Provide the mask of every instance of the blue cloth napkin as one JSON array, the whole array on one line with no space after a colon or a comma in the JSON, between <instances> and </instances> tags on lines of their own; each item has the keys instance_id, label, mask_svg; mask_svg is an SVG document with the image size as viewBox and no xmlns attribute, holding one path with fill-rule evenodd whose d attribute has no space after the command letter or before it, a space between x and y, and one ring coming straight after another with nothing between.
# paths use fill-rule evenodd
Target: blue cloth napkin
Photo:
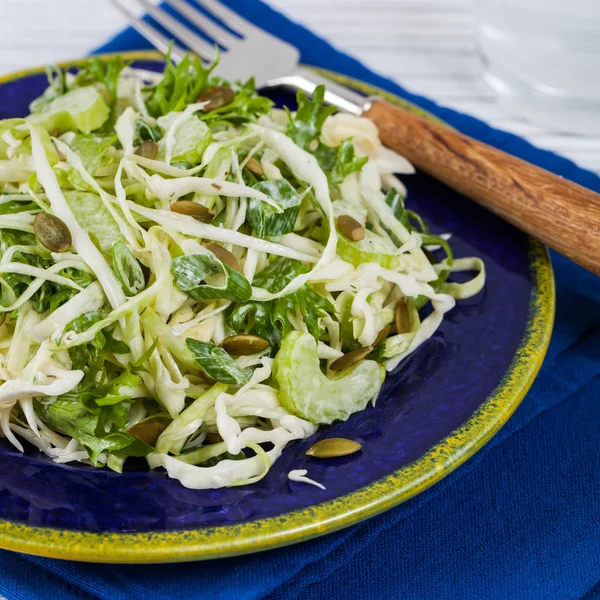
<instances>
[{"instance_id":1,"label":"blue cloth napkin","mask_svg":"<svg viewBox=\"0 0 600 600\"><path fill-rule=\"evenodd\" d=\"M72 563L0 552L0 592L10 600L168 599L181 600L332 598L355 599L551 599L600 598L600 335L600 280L558 254L553 254L557 288L557 314L555 330L547 359L531 391L510 421L481 452L436 486L408 502L360 525L299 545L260 554L205 563L156 566L111 566ZM536 148L521 138L496 130L479 121L412 94L375 73L257 0L224 0L239 13L300 48L303 62L354 76L411 100L468 134L600 192L600 178L561 157ZM124 31L100 50L111 51L145 48L149 45L131 30Z\"/></svg>"}]
</instances>

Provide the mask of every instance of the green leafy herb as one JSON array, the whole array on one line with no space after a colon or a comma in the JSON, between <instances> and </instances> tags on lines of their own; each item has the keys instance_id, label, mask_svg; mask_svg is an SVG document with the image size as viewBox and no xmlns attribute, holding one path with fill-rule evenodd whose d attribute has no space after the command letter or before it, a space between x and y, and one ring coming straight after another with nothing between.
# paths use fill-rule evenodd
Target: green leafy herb
<instances>
[{"instance_id":1,"label":"green leafy herb","mask_svg":"<svg viewBox=\"0 0 600 600\"><path fill-rule=\"evenodd\" d=\"M107 93L109 99L108 103L113 114L117 98L117 92L118 82L120 75L123 70L129 63L119 56L108 58L103 58L93 57L89 60L85 62L84 66L79 70L73 82L73 87L83 87L95 84L99 84L103 85Z\"/></svg>"},{"instance_id":2,"label":"green leafy herb","mask_svg":"<svg viewBox=\"0 0 600 600\"><path fill-rule=\"evenodd\" d=\"M88 343L75 346L69 349L69 354L74 369L83 369L95 364L104 359L103 349L107 340L101 331L95 335L94 340ZM87 330L94 324L102 319L103 315L98 311L93 311L82 315L70 322L65 328L65 332L71 331L77 334Z\"/></svg>"},{"instance_id":3,"label":"green leafy herb","mask_svg":"<svg viewBox=\"0 0 600 600\"><path fill-rule=\"evenodd\" d=\"M101 385L96 385L93 389L87 390L81 394L79 400L87 407L91 410L95 410L96 407L111 406L129 399L128 395L122 393L122 388L131 388L141 384L141 378L137 375L125 370L117 377ZM122 426L125 423L117 423Z\"/></svg>"},{"instance_id":4,"label":"green leafy herb","mask_svg":"<svg viewBox=\"0 0 600 600\"><path fill-rule=\"evenodd\" d=\"M23 246L36 245L36 239L34 234L17 230L9 229L0 229L0 254L4 254L10 247L17 245Z\"/></svg>"},{"instance_id":5,"label":"green leafy herb","mask_svg":"<svg viewBox=\"0 0 600 600\"><path fill-rule=\"evenodd\" d=\"M148 111L154 117L162 116L174 111L183 111L187 106L195 101L201 90L209 84L209 79L212 71L217 66L217 62L208 68L204 67L200 59L192 54L187 54L179 64L175 65L168 54L163 77L159 83L144 90L146 96L145 100Z\"/></svg>"},{"instance_id":6,"label":"green leafy herb","mask_svg":"<svg viewBox=\"0 0 600 600\"><path fill-rule=\"evenodd\" d=\"M145 456L151 453L153 449L143 441L123 431L118 430L125 425L130 406L124 403L91 412L80 400L80 394L71 391L68 396L62 396L52 403L46 404L39 404L38 412L47 425L57 431L74 438L84 447L95 466L102 466L99 460L101 454L119 452L129 456Z\"/></svg>"},{"instance_id":7,"label":"green leafy herb","mask_svg":"<svg viewBox=\"0 0 600 600\"><path fill-rule=\"evenodd\" d=\"M129 346L125 342L115 339L111 330L103 329L97 333L91 342L74 346L69 349L69 354L74 368L89 371L94 371L101 367L108 353L122 354L126 354L130 352ZM73 332L77 334L85 331L105 316L99 311L93 311L84 314L71 321L65 328L64 332Z\"/></svg>"},{"instance_id":8,"label":"green leafy herb","mask_svg":"<svg viewBox=\"0 0 600 600\"><path fill-rule=\"evenodd\" d=\"M364 165L368 162L368 157L356 157L353 145L351 139L345 139L339 147L334 148L321 143L315 152L316 157L331 184L336 185L342 183L347 176L356 171L360 171Z\"/></svg>"},{"instance_id":9,"label":"green leafy herb","mask_svg":"<svg viewBox=\"0 0 600 600\"><path fill-rule=\"evenodd\" d=\"M125 354L130 353L130 348L124 341L114 338L113 334L110 330L106 329L101 332L105 335L106 341L104 346L104 350L111 353L118 354Z\"/></svg>"},{"instance_id":10,"label":"green leafy herb","mask_svg":"<svg viewBox=\"0 0 600 600\"><path fill-rule=\"evenodd\" d=\"M273 106L273 102L268 98L257 95L254 78L250 78L247 82L242 85L233 85L236 94L232 102L220 108L204 113L200 113L200 117L203 121L212 126L218 126L222 124L241 124L249 122L255 122L259 115L269 113ZM217 85L221 81L215 81Z\"/></svg>"},{"instance_id":11,"label":"green leafy herb","mask_svg":"<svg viewBox=\"0 0 600 600\"><path fill-rule=\"evenodd\" d=\"M137 438L123 431L129 418L131 398L123 391L140 385L141 379L128 368L115 377L110 375L103 356L88 367L84 379L71 391L58 397L54 402L46 404L39 403L39 414L46 423L54 429L76 439L87 451L95 466L101 466L99 459L102 452L119 452L127 456L145 456L151 452L152 448ZM73 330L84 330L96 321L99 316L95 313L90 313L75 320L69 327ZM97 345L104 345L97 337L95 341ZM117 342L113 339L111 343Z\"/></svg>"},{"instance_id":12,"label":"green leafy herb","mask_svg":"<svg viewBox=\"0 0 600 600\"><path fill-rule=\"evenodd\" d=\"M238 365L235 361L224 349L219 346L190 338L186 338L186 343L188 347L194 355L194 358L199 367L210 377L221 383L243 385L248 381L248 376Z\"/></svg>"},{"instance_id":13,"label":"green leafy herb","mask_svg":"<svg viewBox=\"0 0 600 600\"><path fill-rule=\"evenodd\" d=\"M134 296L144 289L146 285L145 277L143 271L139 262L123 241L117 241L113 246L113 255L112 268L124 291L127 296Z\"/></svg>"},{"instance_id":14,"label":"green leafy herb","mask_svg":"<svg viewBox=\"0 0 600 600\"><path fill-rule=\"evenodd\" d=\"M30 301L35 311L39 313L54 310L69 300L76 294L78 290L49 281L44 281L40 287L33 295ZM28 275L17 273L4 273L0 279L0 305L7 306L13 303L27 288L32 282L34 278ZM0 254L4 254L8 248L16 245L36 247L37 243L34 234L13 230L0 229ZM52 263L46 252L28 252L19 250L12 255L12 262L20 263L43 269L48 268ZM95 280L89 273L71 267L61 270L58 274L74 281L83 287L86 287Z\"/></svg>"},{"instance_id":15,"label":"green leafy herb","mask_svg":"<svg viewBox=\"0 0 600 600\"><path fill-rule=\"evenodd\" d=\"M172 261L172 270L176 285L184 292L192 298L199 300L225 299L238 302L248 300L252 294L252 288L245 277L219 260L213 254L194 254L176 257ZM214 281L215 277L221 281ZM205 281L210 278L210 283Z\"/></svg>"},{"instance_id":16,"label":"green leafy herb","mask_svg":"<svg viewBox=\"0 0 600 600\"><path fill-rule=\"evenodd\" d=\"M288 121L287 133L295 142L306 150L313 153L327 176L330 183L336 185L342 182L349 174L361 170L368 160L368 157L355 157L354 148L350 139L345 139L338 148L331 147L318 141L325 120L336 111L336 107L323 105L325 93L325 87L321 85L316 88L310 101L302 90L297 93L298 108L294 117L288 112L289 123Z\"/></svg>"},{"instance_id":17,"label":"green leafy herb","mask_svg":"<svg viewBox=\"0 0 600 600\"><path fill-rule=\"evenodd\" d=\"M298 309L310 333L318 340L324 333L318 322L320 318L329 312L334 312L334 308L328 300L317 293L309 285L305 285L294 293L266 302L249 302L236 306L229 315L229 325L237 332L243 332L251 333L269 340L272 350L278 348L282 338L293 329L289 319L288 313L295 314ZM256 275L253 282L256 287L263 288L272 293L277 293L299 274L306 273L309 269L297 261L286 258L278 258L265 269Z\"/></svg>"},{"instance_id":18,"label":"green leafy herb","mask_svg":"<svg viewBox=\"0 0 600 600\"><path fill-rule=\"evenodd\" d=\"M309 145L320 136L321 130L326 118L334 113L337 109L333 106L323 106L325 91L325 86L319 85L315 90L312 96L312 100L308 99L305 93L301 89L297 94L297 101L298 107L294 118L288 110L288 119L287 134L298 145L307 150L309 149Z\"/></svg>"},{"instance_id":19,"label":"green leafy herb","mask_svg":"<svg viewBox=\"0 0 600 600\"><path fill-rule=\"evenodd\" d=\"M275 201L284 212L278 213L270 204L254 199L249 199L247 214L247 218L259 238L282 235L293 231L300 206L301 200L296 191L287 180L282 179L264 181L254 184L253 188L265 194Z\"/></svg>"}]
</instances>

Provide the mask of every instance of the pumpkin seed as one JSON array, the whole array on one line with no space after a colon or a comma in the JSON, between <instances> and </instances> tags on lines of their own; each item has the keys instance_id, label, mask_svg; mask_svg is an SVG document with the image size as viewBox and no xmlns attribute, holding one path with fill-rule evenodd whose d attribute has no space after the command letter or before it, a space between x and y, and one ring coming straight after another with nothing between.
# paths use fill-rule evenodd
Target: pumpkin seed
<instances>
[{"instance_id":1,"label":"pumpkin seed","mask_svg":"<svg viewBox=\"0 0 600 600\"><path fill-rule=\"evenodd\" d=\"M205 206L196 202L188 200L178 200L170 206L170 210L176 213L190 216L203 223L210 223L214 217L214 214Z\"/></svg>"},{"instance_id":2,"label":"pumpkin seed","mask_svg":"<svg viewBox=\"0 0 600 600\"><path fill-rule=\"evenodd\" d=\"M332 458L345 456L356 453L363 448L361 444L355 441L343 438L330 438L321 440L313 445L306 453L308 455L317 458Z\"/></svg>"},{"instance_id":3,"label":"pumpkin seed","mask_svg":"<svg viewBox=\"0 0 600 600\"><path fill-rule=\"evenodd\" d=\"M373 344L374 348L380 345L386 340L389 335L391 331L391 325L386 325L379 333L374 343Z\"/></svg>"},{"instance_id":4,"label":"pumpkin seed","mask_svg":"<svg viewBox=\"0 0 600 600\"><path fill-rule=\"evenodd\" d=\"M198 96L196 102L208 102L208 104L201 109L205 112L209 112L230 104L233 100L235 96L235 92L231 88L223 86L212 86L204 89Z\"/></svg>"},{"instance_id":5,"label":"pumpkin seed","mask_svg":"<svg viewBox=\"0 0 600 600\"><path fill-rule=\"evenodd\" d=\"M255 157L250 157L246 163L246 168L252 173L261 177L264 173L262 167L259 161Z\"/></svg>"},{"instance_id":6,"label":"pumpkin seed","mask_svg":"<svg viewBox=\"0 0 600 600\"><path fill-rule=\"evenodd\" d=\"M364 359L373 351L374 347L372 346L367 346L352 351L339 358L332 362L329 368L333 371L339 371L356 364Z\"/></svg>"},{"instance_id":7,"label":"pumpkin seed","mask_svg":"<svg viewBox=\"0 0 600 600\"><path fill-rule=\"evenodd\" d=\"M213 243L208 242L203 244L203 246L214 254L216 258L236 271L240 272L239 264L236 258L233 254L223 247Z\"/></svg>"},{"instance_id":8,"label":"pumpkin seed","mask_svg":"<svg viewBox=\"0 0 600 600\"><path fill-rule=\"evenodd\" d=\"M139 156L153 160L156 158L159 149L158 145L155 141L151 140L146 140L136 149L135 154Z\"/></svg>"},{"instance_id":9,"label":"pumpkin seed","mask_svg":"<svg viewBox=\"0 0 600 600\"><path fill-rule=\"evenodd\" d=\"M33 225L36 236L40 243L46 248L52 252L62 253L68 251L72 244L72 238L69 230L65 223L57 217L48 213L43 212L36 215Z\"/></svg>"},{"instance_id":10,"label":"pumpkin seed","mask_svg":"<svg viewBox=\"0 0 600 600\"><path fill-rule=\"evenodd\" d=\"M155 446L159 436L166 429L168 422L162 418L155 418L142 421L133 426L126 431L128 433L140 439L150 446Z\"/></svg>"},{"instance_id":11,"label":"pumpkin seed","mask_svg":"<svg viewBox=\"0 0 600 600\"><path fill-rule=\"evenodd\" d=\"M396 334L402 334L410 332L410 319L407 304L405 300L400 300L396 306L394 313L394 321L396 329Z\"/></svg>"},{"instance_id":12,"label":"pumpkin seed","mask_svg":"<svg viewBox=\"0 0 600 600\"><path fill-rule=\"evenodd\" d=\"M246 334L240 334L226 337L221 343L221 347L227 351L230 355L239 356L251 355L267 349L270 345L268 341L258 336Z\"/></svg>"},{"instance_id":13,"label":"pumpkin seed","mask_svg":"<svg viewBox=\"0 0 600 600\"><path fill-rule=\"evenodd\" d=\"M339 215L337 221L337 225L340 232L343 236L353 241L360 241L364 238L365 230L363 226L354 218L348 215Z\"/></svg>"}]
</instances>

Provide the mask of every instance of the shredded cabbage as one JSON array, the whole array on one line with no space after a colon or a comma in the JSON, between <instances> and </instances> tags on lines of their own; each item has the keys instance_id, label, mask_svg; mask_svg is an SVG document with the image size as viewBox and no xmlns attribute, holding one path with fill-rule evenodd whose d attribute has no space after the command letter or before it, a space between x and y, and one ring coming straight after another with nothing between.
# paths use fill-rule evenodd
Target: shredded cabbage
<instances>
[{"instance_id":1,"label":"shredded cabbage","mask_svg":"<svg viewBox=\"0 0 600 600\"><path fill-rule=\"evenodd\" d=\"M300 93L297 112L285 114L255 92L251 82L232 85L231 102L212 112L209 102L196 102L201 91L228 85L192 60L177 72L178 84L134 70L116 56L100 68L64 78L31 105L32 115L0 122L0 431L18 449L29 443L59 463L80 462L121 472L128 457L146 457L151 468L161 468L188 488L204 489L253 484L265 476L289 443L312 436L320 425L345 420L375 401L386 374L431 337L455 302L480 293L485 283L485 267L480 258L454 258L447 235L433 235L419 216L403 206L407 190L397 176L415 172L408 160L383 147L372 121L335 112L322 104L324 89L317 89L311 101ZM288 472L289 480L324 487L299 469ZM403 312L403 331L393 330L396 312ZM473 272L471 280L453 279L454 272ZM362 347L355 362L350 353Z\"/></svg>"}]
</instances>

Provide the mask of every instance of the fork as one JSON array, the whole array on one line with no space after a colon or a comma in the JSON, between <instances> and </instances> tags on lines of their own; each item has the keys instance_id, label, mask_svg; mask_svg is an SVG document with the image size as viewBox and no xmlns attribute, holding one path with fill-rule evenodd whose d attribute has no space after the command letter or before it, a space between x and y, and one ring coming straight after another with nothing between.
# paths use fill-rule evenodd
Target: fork
<instances>
[{"instance_id":1,"label":"fork","mask_svg":"<svg viewBox=\"0 0 600 600\"><path fill-rule=\"evenodd\" d=\"M297 48L261 29L217 0L168 0L164 2L213 42L209 42L162 8L144 0L133 0L180 43L175 43L150 23L137 17L126 0L110 0L128 19L134 28L160 51L166 53L171 45L171 57L176 62L182 59L188 48L208 63L216 58L215 42L221 48L221 57L217 72L224 78L235 80L254 75L259 88L266 89L284 86L311 94L319 84L327 84L325 100L345 112L370 119L377 125L383 144L407 158L415 166L490 210L596 274L600 274L600 196L592 191L465 135L438 122L428 119L376 97L366 98L354 90L336 83L299 64L300 53Z\"/></svg>"}]
</instances>

